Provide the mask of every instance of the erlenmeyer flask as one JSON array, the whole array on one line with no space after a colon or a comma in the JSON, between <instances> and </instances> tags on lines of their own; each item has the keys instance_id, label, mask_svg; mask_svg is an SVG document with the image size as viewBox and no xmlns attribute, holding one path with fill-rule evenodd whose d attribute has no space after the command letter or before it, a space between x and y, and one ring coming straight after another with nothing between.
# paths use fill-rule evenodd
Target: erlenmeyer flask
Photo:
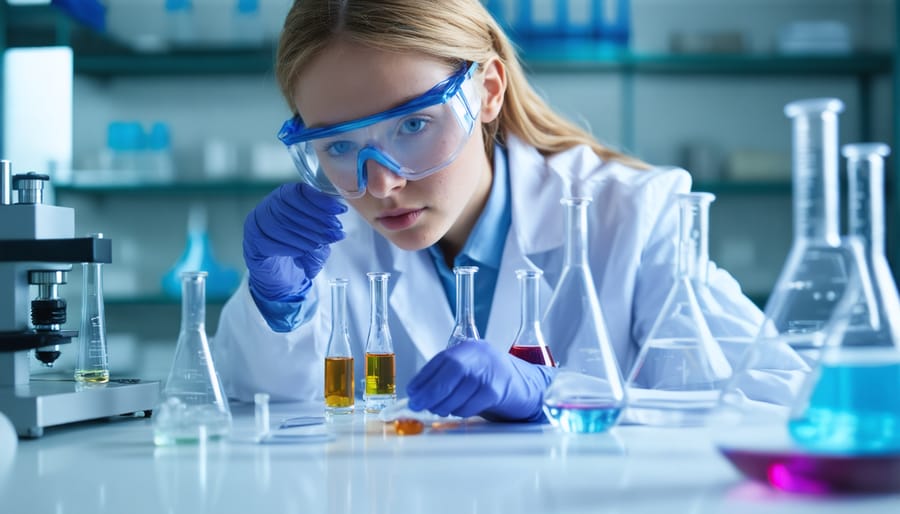
<instances>
[{"instance_id":1,"label":"erlenmeyer flask","mask_svg":"<svg viewBox=\"0 0 900 514\"><path fill-rule=\"evenodd\" d=\"M371 272L367 274L370 286L370 322L366 345L366 360L365 364L366 382L364 399L366 412L377 413L394 402L396 398L395 373L395 355L388 323L387 296L387 287L390 273L384 272Z\"/></svg>"},{"instance_id":2,"label":"erlenmeyer flask","mask_svg":"<svg viewBox=\"0 0 900 514\"><path fill-rule=\"evenodd\" d=\"M643 424L677 426L702 424L710 410L715 406L720 392L732 370L719 345L713 338L698 301L695 286L708 269L707 233L709 204L714 200L714 195L707 193L689 193L679 195L680 216L677 266L675 270L675 281L659 314L648 334L626 382L629 401L626 417L630 421Z\"/></svg>"},{"instance_id":3,"label":"erlenmeyer flask","mask_svg":"<svg viewBox=\"0 0 900 514\"><path fill-rule=\"evenodd\" d=\"M858 236L863 242L868 273L872 280L871 295L863 295L848 317L846 330L829 335L818 370L808 378L809 385L802 390L809 396L795 403L789 428L792 438L805 449L820 452L846 454L879 454L900 452L900 353L900 299L884 252L884 158L890 152L886 144L852 144L844 146L843 153L848 159L850 235Z\"/></svg>"},{"instance_id":4,"label":"erlenmeyer flask","mask_svg":"<svg viewBox=\"0 0 900 514\"><path fill-rule=\"evenodd\" d=\"M514 340L510 348L509 353L526 361L535 364L553 367L556 366L543 335L540 322L540 299L539 295L541 278L544 273L539 270L522 269L515 271L520 285L521 309L521 323Z\"/></svg>"},{"instance_id":5,"label":"erlenmeyer flask","mask_svg":"<svg viewBox=\"0 0 900 514\"><path fill-rule=\"evenodd\" d=\"M788 432L789 414L808 399L826 341L841 338L862 296L871 305L872 289L859 236L839 237L837 128L838 114L844 107L840 100L827 98L791 102L784 111L793 121L793 177L794 239L788 258L767 304L762 329L723 392L713 418L717 428L715 439L720 451L739 469L748 475L785 490L826 491L840 488L847 471L840 470L854 463L821 460L799 448Z\"/></svg>"},{"instance_id":6,"label":"erlenmeyer flask","mask_svg":"<svg viewBox=\"0 0 900 514\"><path fill-rule=\"evenodd\" d=\"M792 102L785 107L785 113L793 120L793 176L794 240L786 262L766 306L763 327L720 398L718 413L735 421L760 409L772 415L774 420L756 413L749 416L751 420L785 422L803 383L820 357L827 327L844 295L856 295L860 290L859 272L865 267L861 244L853 238L840 238L838 226L838 157L837 152L838 114L844 108L841 100L825 98Z\"/></svg>"},{"instance_id":7,"label":"erlenmeyer flask","mask_svg":"<svg viewBox=\"0 0 900 514\"><path fill-rule=\"evenodd\" d=\"M448 348L468 339L480 339L475 321L474 310L474 275L478 270L478 266L458 266L453 269L455 277L456 291L456 302L455 323L446 347Z\"/></svg>"},{"instance_id":8,"label":"erlenmeyer flask","mask_svg":"<svg viewBox=\"0 0 900 514\"><path fill-rule=\"evenodd\" d=\"M330 280L332 325L325 358L324 381L324 395L326 412L334 414L351 413L354 409L354 361L351 349L349 330L347 323L347 303L346 299L348 280L341 278Z\"/></svg>"},{"instance_id":9,"label":"erlenmeyer flask","mask_svg":"<svg viewBox=\"0 0 900 514\"><path fill-rule=\"evenodd\" d=\"M154 412L154 442L158 445L189 444L208 439L217 439L226 437L230 431L232 420L229 406L214 365L205 330L205 288L206 272L183 272L182 277L182 314L181 327L171 369L162 394L162 402Z\"/></svg>"},{"instance_id":10,"label":"erlenmeyer flask","mask_svg":"<svg viewBox=\"0 0 900 514\"><path fill-rule=\"evenodd\" d=\"M566 209L564 267L543 319L543 329L549 347L560 369L544 394L544 412L554 425L565 432L603 432L615 424L625 404L625 393L618 364L610 343L588 262L587 249L587 208L591 200L587 198L564 198L562 202Z\"/></svg>"}]
</instances>

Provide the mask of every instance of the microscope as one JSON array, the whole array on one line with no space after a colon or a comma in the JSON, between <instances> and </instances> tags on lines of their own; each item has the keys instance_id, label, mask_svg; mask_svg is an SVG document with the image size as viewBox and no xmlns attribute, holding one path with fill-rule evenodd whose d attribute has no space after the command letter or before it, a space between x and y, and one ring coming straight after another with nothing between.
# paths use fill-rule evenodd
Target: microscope
<instances>
[{"instance_id":1,"label":"microscope","mask_svg":"<svg viewBox=\"0 0 900 514\"><path fill-rule=\"evenodd\" d=\"M60 346L78 338L78 331L62 329L66 321L66 301L59 293L60 286L66 283L68 273L74 263L111 263L111 240L92 237L74 238L74 209L43 203L43 189L50 177L32 172L13 176L10 161L1 160L0 205L0 409L12 422L19 436L25 438L42 437L45 427L139 412L149 415L159 399L159 383L134 379L111 380L107 383L89 386L76 382L72 373L67 376L30 377L30 355L49 367L61 356ZM31 297L32 286L37 286L37 296Z\"/></svg>"}]
</instances>

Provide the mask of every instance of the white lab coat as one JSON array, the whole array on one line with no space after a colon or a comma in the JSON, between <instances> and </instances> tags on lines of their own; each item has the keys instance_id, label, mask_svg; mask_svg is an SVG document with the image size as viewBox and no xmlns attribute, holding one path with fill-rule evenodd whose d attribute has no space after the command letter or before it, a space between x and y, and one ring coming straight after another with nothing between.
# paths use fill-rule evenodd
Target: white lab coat
<instances>
[{"instance_id":1,"label":"white lab coat","mask_svg":"<svg viewBox=\"0 0 900 514\"><path fill-rule=\"evenodd\" d=\"M567 186L566 176L593 177L592 202L589 208L589 259L609 335L624 376L628 372L673 283L678 218L677 193L690 191L691 178L684 170L672 168L636 170L615 162L604 162L587 147L577 147L547 158L512 136L507 146L512 208L511 225L506 240L486 333L481 336L497 348L506 352L520 324L519 293L515 269L538 268L545 272L540 294L545 307L562 269L564 237L564 211L560 201ZM273 333L256 307L245 280L224 307L213 343L215 360L229 396L250 401L256 392L268 392L274 400L319 400L323 395L323 365L331 324L329 278L348 278L348 314L358 397L364 380L364 353L370 311L367 271L390 271L389 324L397 360L397 393L403 398L407 382L424 363L445 347L455 320L431 258L426 250L414 252L400 250L376 232L352 210L341 217L348 237L334 245L328 262L313 283L319 301L316 316L290 333ZM747 336L753 336L763 316L728 273L712 266L709 286L731 321L746 327Z\"/></svg>"}]
</instances>

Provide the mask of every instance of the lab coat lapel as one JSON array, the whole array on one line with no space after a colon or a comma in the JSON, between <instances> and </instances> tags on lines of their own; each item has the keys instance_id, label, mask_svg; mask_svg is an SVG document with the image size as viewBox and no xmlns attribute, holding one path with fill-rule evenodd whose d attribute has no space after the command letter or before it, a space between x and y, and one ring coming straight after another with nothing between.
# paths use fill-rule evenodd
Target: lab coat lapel
<instances>
[{"instance_id":1,"label":"lab coat lapel","mask_svg":"<svg viewBox=\"0 0 900 514\"><path fill-rule=\"evenodd\" d=\"M521 322L521 303L519 286L515 271L519 269L541 269L531 257L524 254L515 234L515 227L513 222L506 240L492 303L488 326L483 338L502 351L507 351L512 343ZM552 290L546 278L541 281L540 296L542 305L546 305ZM536 255L541 262L541 255Z\"/></svg>"},{"instance_id":2,"label":"lab coat lapel","mask_svg":"<svg viewBox=\"0 0 900 514\"><path fill-rule=\"evenodd\" d=\"M507 141L512 207L512 219L503 254L485 339L505 351L513 341L520 323L520 294L515 273L516 269L541 269L544 273L540 291L541 305L545 307L552 293L552 285L558 276L564 237L564 211L560 203L562 196L562 182L557 174L547 166L546 159L531 146L524 144L511 134Z\"/></svg>"},{"instance_id":3,"label":"lab coat lapel","mask_svg":"<svg viewBox=\"0 0 900 514\"><path fill-rule=\"evenodd\" d=\"M410 252L398 248L382 238L379 238L384 250L390 251L393 270L392 280L394 285L390 292L389 300L392 310L412 342L426 360L432 358L435 354L444 349L453 326L453 317L441 284L429 255L424 251Z\"/></svg>"}]
</instances>

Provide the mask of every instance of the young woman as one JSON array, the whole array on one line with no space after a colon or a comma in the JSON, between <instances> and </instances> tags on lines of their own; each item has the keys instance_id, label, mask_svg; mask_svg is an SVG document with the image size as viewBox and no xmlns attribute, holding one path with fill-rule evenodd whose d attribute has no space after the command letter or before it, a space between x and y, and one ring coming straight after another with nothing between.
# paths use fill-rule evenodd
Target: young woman
<instances>
[{"instance_id":1,"label":"young woman","mask_svg":"<svg viewBox=\"0 0 900 514\"><path fill-rule=\"evenodd\" d=\"M685 170L654 168L600 145L591 136L554 113L529 85L511 43L478 0L444 0L425 4L416 0L297 0L288 14L279 45L276 74L294 117L285 123L278 137L289 147L303 181L282 186L265 198L248 216L244 228L244 252L249 277L225 306L215 340L221 374L230 395L245 400L264 390L276 399L319 400L323 394L323 361L330 328L328 279L349 278L349 312L357 379L363 377L363 354L370 313L366 271L390 271L389 321L397 363L397 394L409 395L411 408L464 416L479 414L497 420L539 420L542 393L552 377L553 369L529 364L506 353L519 323L516 268L539 268L545 271L543 298L547 299L560 272L564 241L562 196L574 194L592 196L589 212L589 258L611 341L623 373L629 369L672 284L677 224L676 194L690 191L690 177ZM475 318L483 339L444 349L454 322L454 265L476 265ZM712 269L709 283L725 314L750 336L755 332L762 315L725 271Z\"/></svg>"}]
</instances>

